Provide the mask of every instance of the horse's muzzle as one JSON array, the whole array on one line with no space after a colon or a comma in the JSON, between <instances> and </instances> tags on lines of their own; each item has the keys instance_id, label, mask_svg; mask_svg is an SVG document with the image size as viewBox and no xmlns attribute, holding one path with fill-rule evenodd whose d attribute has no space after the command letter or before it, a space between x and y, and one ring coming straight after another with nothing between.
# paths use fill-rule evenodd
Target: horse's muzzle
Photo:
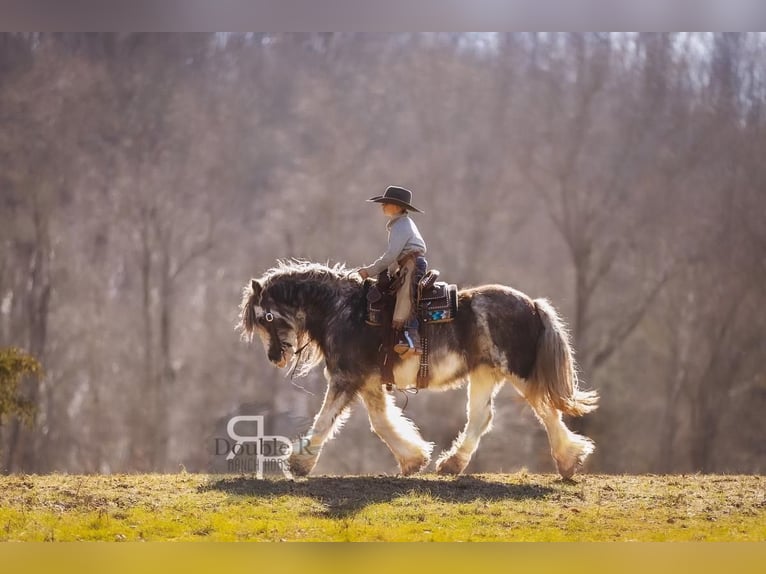
<instances>
[{"instance_id":1,"label":"horse's muzzle","mask_svg":"<svg viewBox=\"0 0 766 574\"><path fill-rule=\"evenodd\" d=\"M276 352L269 352L269 360L278 368L284 368L288 363L292 355L290 349L282 349Z\"/></svg>"},{"instance_id":2,"label":"horse's muzzle","mask_svg":"<svg viewBox=\"0 0 766 574\"><path fill-rule=\"evenodd\" d=\"M268 351L268 358L276 367L281 368L285 367L293 357L294 353L294 349L293 344L287 341L280 341L278 343L274 340Z\"/></svg>"}]
</instances>

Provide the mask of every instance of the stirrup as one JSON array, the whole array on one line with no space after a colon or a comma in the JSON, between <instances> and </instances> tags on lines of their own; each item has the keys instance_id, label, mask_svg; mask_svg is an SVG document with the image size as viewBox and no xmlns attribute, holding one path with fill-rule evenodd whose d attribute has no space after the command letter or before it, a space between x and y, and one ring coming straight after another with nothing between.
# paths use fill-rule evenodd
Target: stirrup
<instances>
[{"instance_id":1,"label":"stirrup","mask_svg":"<svg viewBox=\"0 0 766 574\"><path fill-rule=\"evenodd\" d=\"M414 356L418 356L422 355L422 351L419 347L417 348L409 348L404 352L401 354L399 354L399 356L402 360L407 359Z\"/></svg>"},{"instance_id":2,"label":"stirrup","mask_svg":"<svg viewBox=\"0 0 766 574\"><path fill-rule=\"evenodd\" d=\"M411 336L407 330L404 330L399 341L394 346L394 351L403 358L409 357L413 354L420 354L421 352L419 346L415 345Z\"/></svg>"}]
</instances>

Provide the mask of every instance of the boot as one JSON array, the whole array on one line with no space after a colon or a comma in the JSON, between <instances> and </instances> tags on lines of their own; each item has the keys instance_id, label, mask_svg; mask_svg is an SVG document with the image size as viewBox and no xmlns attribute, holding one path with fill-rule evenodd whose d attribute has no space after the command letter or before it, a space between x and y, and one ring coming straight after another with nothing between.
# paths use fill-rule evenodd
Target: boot
<instances>
[{"instance_id":1,"label":"boot","mask_svg":"<svg viewBox=\"0 0 766 574\"><path fill-rule=\"evenodd\" d=\"M397 342L394 347L394 351L403 358L408 357L413 354L422 354L419 330L419 322L417 317L412 317L404 327L404 329L398 330L398 335Z\"/></svg>"}]
</instances>

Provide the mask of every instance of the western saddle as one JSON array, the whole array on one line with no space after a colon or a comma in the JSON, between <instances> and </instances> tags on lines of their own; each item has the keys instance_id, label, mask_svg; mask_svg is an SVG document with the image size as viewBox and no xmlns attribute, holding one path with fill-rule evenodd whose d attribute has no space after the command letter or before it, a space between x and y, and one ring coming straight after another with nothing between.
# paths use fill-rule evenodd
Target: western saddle
<instances>
[{"instance_id":1,"label":"western saddle","mask_svg":"<svg viewBox=\"0 0 766 574\"><path fill-rule=\"evenodd\" d=\"M428 335L432 324L446 323L454 320L458 307L457 285L438 280L440 272L434 268L426 272L413 290L415 294L414 306L419 322L420 346L421 344L420 365L417 378L417 389L427 388L429 373L429 346ZM382 380L390 392L395 385L393 375L393 331L390 327L396 298L396 291L400 284L396 277L385 285L373 279L368 285L367 295L366 324L387 328L380 349L381 371Z\"/></svg>"}]
</instances>

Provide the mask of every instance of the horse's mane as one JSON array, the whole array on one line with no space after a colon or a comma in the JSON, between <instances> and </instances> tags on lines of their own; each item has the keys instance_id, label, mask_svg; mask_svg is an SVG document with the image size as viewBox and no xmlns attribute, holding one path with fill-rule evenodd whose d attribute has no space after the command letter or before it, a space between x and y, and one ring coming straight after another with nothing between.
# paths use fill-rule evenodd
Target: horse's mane
<instances>
[{"instance_id":1,"label":"horse's mane","mask_svg":"<svg viewBox=\"0 0 766 574\"><path fill-rule=\"evenodd\" d=\"M357 276L347 277L349 273L358 268L351 268L340 262L330 265L329 261L324 264L297 258L289 258L287 259L277 259L277 264L267 270L261 278L261 282L265 286L279 279L286 278L297 278L323 282L335 282L342 279L347 279L353 282L361 283L361 279Z\"/></svg>"}]
</instances>

